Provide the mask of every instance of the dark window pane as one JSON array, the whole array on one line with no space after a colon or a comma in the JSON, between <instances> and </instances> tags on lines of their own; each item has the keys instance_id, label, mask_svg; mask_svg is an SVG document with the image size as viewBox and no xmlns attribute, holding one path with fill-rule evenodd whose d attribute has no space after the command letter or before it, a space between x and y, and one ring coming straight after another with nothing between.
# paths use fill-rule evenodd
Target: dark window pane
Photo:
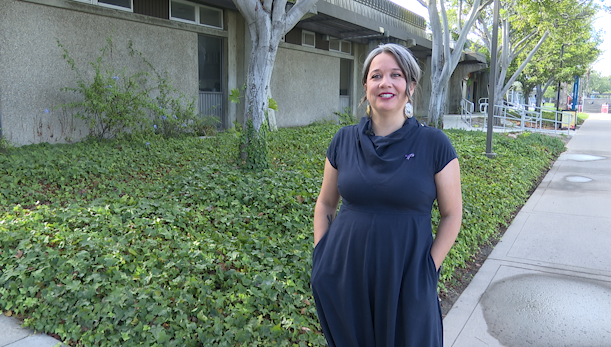
<instances>
[{"instance_id":1,"label":"dark window pane","mask_svg":"<svg viewBox=\"0 0 611 347\"><path fill-rule=\"evenodd\" d=\"M346 41L342 41L341 44L342 47L341 50L343 53L347 53L350 54L351 52L351 43Z\"/></svg>"},{"instance_id":2,"label":"dark window pane","mask_svg":"<svg viewBox=\"0 0 611 347\"><path fill-rule=\"evenodd\" d=\"M131 0L98 0L98 3L102 3L116 6L120 7L124 7L130 9L131 9Z\"/></svg>"},{"instance_id":3,"label":"dark window pane","mask_svg":"<svg viewBox=\"0 0 611 347\"><path fill-rule=\"evenodd\" d=\"M329 42L329 49L335 51L340 51L340 41L337 39L331 39Z\"/></svg>"},{"instance_id":4,"label":"dark window pane","mask_svg":"<svg viewBox=\"0 0 611 347\"><path fill-rule=\"evenodd\" d=\"M220 28L222 28L222 11L208 8L202 6L200 9L200 23L202 24Z\"/></svg>"},{"instance_id":5,"label":"dark window pane","mask_svg":"<svg viewBox=\"0 0 611 347\"><path fill-rule=\"evenodd\" d=\"M198 39L199 83L199 90L203 91L222 92L222 39L200 35Z\"/></svg>"},{"instance_id":6,"label":"dark window pane","mask_svg":"<svg viewBox=\"0 0 611 347\"><path fill-rule=\"evenodd\" d=\"M342 59L340 61L340 95L347 96L349 95L350 86L351 78L351 73L352 63L350 60Z\"/></svg>"},{"instance_id":7,"label":"dark window pane","mask_svg":"<svg viewBox=\"0 0 611 347\"><path fill-rule=\"evenodd\" d=\"M315 36L313 33L307 32L303 32L303 45L314 46L315 46Z\"/></svg>"},{"instance_id":8,"label":"dark window pane","mask_svg":"<svg viewBox=\"0 0 611 347\"><path fill-rule=\"evenodd\" d=\"M195 21L195 6L193 6L186 4L174 2L171 2L171 17L183 19L191 21Z\"/></svg>"}]
</instances>

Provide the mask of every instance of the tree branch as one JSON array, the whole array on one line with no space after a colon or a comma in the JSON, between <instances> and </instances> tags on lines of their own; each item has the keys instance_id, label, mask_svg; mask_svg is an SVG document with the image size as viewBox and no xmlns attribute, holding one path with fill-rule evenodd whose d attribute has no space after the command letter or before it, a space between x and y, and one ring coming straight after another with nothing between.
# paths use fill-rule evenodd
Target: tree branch
<instances>
[{"instance_id":1,"label":"tree branch","mask_svg":"<svg viewBox=\"0 0 611 347\"><path fill-rule=\"evenodd\" d=\"M290 28L294 27L301 18L316 4L317 0L300 0L296 1L295 5L287 12L286 17L286 28ZM285 1L286 4L286 0Z\"/></svg>"},{"instance_id":2,"label":"tree branch","mask_svg":"<svg viewBox=\"0 0 611 347\"><path fill-rule=\"evenodd\" d=\"M538 32L538 29L535 29L525 37L519 41L519 42L514 45L515 50L513 51L515 52L514 56L518 55L527 47L526 43ZM523 47L519 48L517 48L521 46Z\"/></svg>"},{"instance_id":3,"label":"tree branch","mask_svg":"<svg viewBox=\"0 0 611 347\"><path fill-rule=\"evenodd\" d=\"M484 43L488 49L489 53L492 50L491 45L491 35L485 22L484 21L483 17L481 15L477 18L478 24L479 22L482 27L482 29L476 29L483 35L480 35L480 36L484 42Z\"/></svg>"},{"instance_id":4,"label":"tree branch","mask_svg":"<svg viewBox=\"0 0 611 347\"><path fill-rule=\"evenodd\" d=\"M280 20L284 20L284 16L286 15L286 8L287 0L274 0L272 15L272 22L276 22ZM271 1L273 0L268 0Z\"/></svg>"},{"instance_id":5,"label":"tree branch","mask_svg":"<svg viewBox=\"0 0 611 347\"><path fill-rule=\"evenodd\" d=\"M463 48L468 36L470 28L474 26L475 21L479 18L477 10L479 8L479 4L480 0L475 0L470 12L468 18L459 35L459 38L456 43L456 46L453 53L451 70L453 70L458 63L460 58L462 54Z\"/></svg>"},{"instance_id":6,"label":"tree branch","mask_svg":"<svg viewBox=\"0 0 611 347\"><path fill-rule=\"evenodd\" d=\"M450 40L449 25L445 8L444 2L445 1L441 0L440 3L442 17L443 21L444 29L444 34L443 38L444 46L444 58L445 62L443 70L446 70L445 66L446 67L450 60L451 54Z\"/></svg>"},{"instance_id":7,"label":"tree branch","mask_svg":"<svg viewBox=\"0 0 611 347\"><path fill-rule=\"evenodd\" d=\"M239 11L246 20L249 25L256 21L256 12L260 6L260 2L257 0L233 0L234 5L235 4Z\"/></svg>"},{"instance_id":8,"label":"tree branch","mask_svg":"<svg viewBox=\"0 0 611 347\"><path fill-rule=\"evenodd\" d=\"M551 84L554 80L553 76L552 78L549 78L548 81L547 81L542 89L542 94L545 94L546 91Z\"/></svg>"},{"instance_id":9,"label":"tree branch","mask_svg":"<svg viewBox=\"0 0 611 347\"><path fill-rule=\"evenodd\" d=\"M271 14L274 6L274 0L263 0L263 10L266 12Z\"/></svg>"},{"instance_id":10,"label":"tree branch","mask_svg":"<svg viewBox=\"0 0 611 347\"><path fill-rule=\"evenodd\" d=\"M492 4L494 0L487 0L484 2L479 6L478 7L476 12L479 13L480 13L487 7L491 4Z\"/></svg>"},{"instance_id":11,"label":"tree branch","mask_svg":"<svg viewBox=\"0 0 611 347\"><path fill-rule=\"evenodd\" d=\"M442 32L441 23L437 9L436 0L428 0L428 4L427 8L429 13L430 24L432 28L433 42L432 52L431 67L431 78L433 79L438 78L438 74L435 72L440 70L438 65L441 64L441 60L443 47L443 40L441 34Z\"/></svg>"},{"instance_id":12,"label":"tree branch","mask_svg":"<svg viewBox=\"0 0 611 347\"><path fill-rule=\"evenodd\" d=\"M515 81L517 77L522 71L530 61L534 55L543 43L548 36L550 31L546 31L539 41L535 47L529 54L509 80L505 86L502 90L502 94L504 94Z\"/></svg>"}]
</instances>

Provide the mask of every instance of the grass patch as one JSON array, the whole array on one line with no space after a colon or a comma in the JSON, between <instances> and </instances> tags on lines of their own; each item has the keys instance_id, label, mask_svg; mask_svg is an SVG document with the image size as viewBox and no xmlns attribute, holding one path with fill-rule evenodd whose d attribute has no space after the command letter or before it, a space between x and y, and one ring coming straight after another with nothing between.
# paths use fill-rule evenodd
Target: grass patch
<instances>
[{"instance_id":1,"label":"grass patch","mask_svg":"<svg viewBox=\"0 0 611 347\"><path fill-rule=\"evenodd\" d=\"M235 150L239 139L237 133L227 132L212 138L185 137L177 139L156 137L143 141L120 141L86 142L70 145L34 145L9 149L0 155L0 310L23 319L26 325L38 331L52 333L73 346L272 346L326 346L319 326L309 284L311 264L313 207L321 184L326 147L339 126L320 124L301 128L282 129L269 135L270 168L262 172L250 172L237 169ZM515 138L494 134L494 148L499 157L491 161L484 156L486 133L451 130L446 132L457 149L461 162L464 203L464 216L462 232L444 265L442 282L452 281L452 276L500 226L506 226L516 209L524 204L539 177L565 147L560 140L543 135L526 133ZM439 220L438 212L434 213L434 225Z\"/></svg>"}]
</instances>

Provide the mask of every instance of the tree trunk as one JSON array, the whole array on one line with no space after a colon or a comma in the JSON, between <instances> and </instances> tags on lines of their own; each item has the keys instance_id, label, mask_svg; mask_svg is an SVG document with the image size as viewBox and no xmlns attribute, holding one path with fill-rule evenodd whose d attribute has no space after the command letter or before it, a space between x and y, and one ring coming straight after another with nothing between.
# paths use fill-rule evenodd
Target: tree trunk
<instances>
[{"instance_id":1,"label":"tree trunk","mask_svg":"<svg viewBox=\"0 0 611 347\"><path fill-rule=\"evenodd\" d=\"M268 98L272 72L278 46L270 43L268 39L267 43L260 40L252 43L257 45L253 46L249 64L246 93L246 107L243 127L246 127L246 123L248 119L252 119L253 125L257 133L265 122L268 105Z\"/></svg>"},{"instance_id":2,"label":"tree trunk","mask_svg":"<svg viewBox=\"0 0 611 347\"><path fill-rule=\"evenodd\" d=\"M531 94L534 87L533 85L527 85L525 86L523 85L524 102L526 111L527 110L529 110L530 105L529 100L530 102L530 94Z\"/></svg>"},{"instance_id":3,"label":"tree trunk","mask_svg":"<svg viewBox=\"0 0 611 347\"><path fill-rule=\"evenodd\" d=\"M481 0L475 0L472 5L468 18L462 27L453 51L450 48L450 31L444 3L444 1L440 1L439 5L441 10L442 20L440 19L437 7L437 0L427 0L427 5L432 33L431 81L432 90L429 105L428 125L443 129L443 118L447 101L447 92L449 80L460 60L467 37L477 17L484 7L493 1L491 0L486 0L484 4L480 6Z\"/></svg>"},{"instance_id":4,"label":"tree trunk","mask_svg":"<svg viewBox=\"0 0 611 347\"><path fill-rule=\"evenodd\" d=\"M439 129L443 129L443 115L445 114L445 110L447 97L447 82L446 84L437 86L432 88L431 97L429 107L429 117L427 125L435 127Z\"/></svg>"},{"instance_id":5,"label":"tree trunk","mask_svg":"<svg viewBox=\"0 0 611 347\"><path fill-rule=\"evenodd\" d=\"M252 46L246 85L246 101L243 128L239 147L241 167L253 169L262 169L268 167L268 154L265 136L267 128L275 128L275 114L269 117L268 108L270 93L271 77L278 48L281 37L291 30L309 9L315 4L317 0L301 0L287 7L287 0L232 0L245 19L249 30ZM266 122L267 117L272 121Z\"/></svg>"},{"instance_id":6,"label":"tree trunk","mask_svg":"<svg viewBox=\"0 0 611 347\"><path fill-rule=\"evenodd\" d=\"M542 105L543 96L544 92L541 85L539 83L536 87L536 107L540 108Z\"/></svg>"},{"instance_id":7,"label":"tree trunk","mask_svg":"<svg viewBox=\"0 0 611 347\"><path fill-rule=\"evenodd\" d=\"M266 136L269 125L266 121L269 100L271 77L278 47L278 43L274 44L269 34L258 35L251 31L251 35L253 47L251 53L247 78L245 114L240 144L240 152L241 166L245 168L258 170L267 168L269 164Z\"/></svg>"}]
</instances>

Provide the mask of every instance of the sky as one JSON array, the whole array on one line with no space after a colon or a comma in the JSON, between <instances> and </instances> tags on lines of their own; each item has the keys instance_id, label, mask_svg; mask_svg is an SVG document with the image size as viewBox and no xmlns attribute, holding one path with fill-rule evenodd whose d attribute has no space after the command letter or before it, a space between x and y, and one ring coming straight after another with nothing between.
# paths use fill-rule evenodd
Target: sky
<instances>
[{"instance_id":1,"label":"sky","mask_svg":"<svg viewBox=\"0 0 611 347\"><path fill-rule=\"evenodd\" d=\"M600 13L595 23L596 28L604 30L606 33L602 35L604 41L601 45L601 49L603 52L593 66L593 70L600 72L604 76L611 76L611 14L607 13Z\"/></svg>"},{"instance_id":2,"label":"sky","mask_svg":"<svg viewBox=\"0 0 611 347\"><path fill-rule=\"evenodd\" d=\"M599 72L604 76L611 76L611 13L602 12L598 14L594 25L597 29L605 31L602 36L604 41L600 47L603 52L598 59L593 65L593 69ZM390 0L425 18L428 22L428 13L427 9L415 0Z\"/></svg>"}]
</instances>

